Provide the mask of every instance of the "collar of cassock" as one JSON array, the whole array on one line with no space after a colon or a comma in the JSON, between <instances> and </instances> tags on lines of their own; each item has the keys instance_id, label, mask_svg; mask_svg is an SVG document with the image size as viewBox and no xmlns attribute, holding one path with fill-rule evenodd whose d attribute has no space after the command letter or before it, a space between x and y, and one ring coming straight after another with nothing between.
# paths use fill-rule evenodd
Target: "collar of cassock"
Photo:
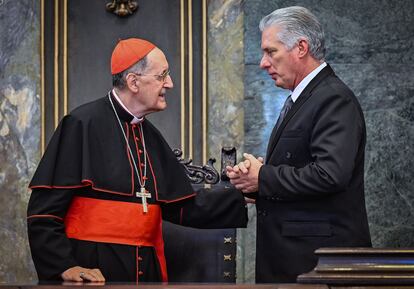
<instances>
[{"instance_id":1,"label":"collar of cassock","mask_svg":"<svg viewBox=\"0 0 414 289\"><path fill-rule=\"evenodd\" d=\"M116 93L114 89L112 89L111 94L112 100L115 100L114 103L115 108L120 118L121 119L130 123L131 124L136 124L142 122L146 118L142 117L138 117L132 114L128 109L122 102L118 95Z\"/></svg>"}]
</instances>

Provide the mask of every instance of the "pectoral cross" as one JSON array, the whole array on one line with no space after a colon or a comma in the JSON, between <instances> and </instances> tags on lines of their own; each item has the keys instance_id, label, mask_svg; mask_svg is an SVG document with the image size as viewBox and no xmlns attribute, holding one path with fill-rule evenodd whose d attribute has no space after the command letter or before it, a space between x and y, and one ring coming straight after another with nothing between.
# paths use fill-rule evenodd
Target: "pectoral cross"
<instances>
[{"instance_id":1,"label":"pectoral cross","mask_svg":"<svg viewBox=\"0 0 414 289\"><path fill-rule=\"evenodd\" d=\"M143 208L143 212L146 213L148 212L147 198L151 198L151 194L146 192L145 187L141 187L141 188L140 192L136 192L136 196L139 197L141 197Z\"/></svg>"}]
</instances>

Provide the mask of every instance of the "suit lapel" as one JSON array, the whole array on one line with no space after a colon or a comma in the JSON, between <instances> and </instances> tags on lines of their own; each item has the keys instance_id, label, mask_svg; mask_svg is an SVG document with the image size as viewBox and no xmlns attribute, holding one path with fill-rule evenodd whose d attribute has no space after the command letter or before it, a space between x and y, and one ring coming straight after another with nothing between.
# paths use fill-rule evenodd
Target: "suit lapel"
<instances>
[{"instance_id":1,"label":"suit lapel","mask_svg":"<svg viewBox=\"0 0 414 289\"><path fill-rule=\"evenodd\" d=\"M266 163L267 163L275 147L278 142L283 131L285 127L289 121L296 113L305 102L309 99L314 88L323 80L328 76L334 73L332 69L328 64L325 68L320 71L311 81L302 92L296 101L286 115L281 124L277 130L274 128L270 137L267 150L266 157Z\"/></svg>"}]
</instances>

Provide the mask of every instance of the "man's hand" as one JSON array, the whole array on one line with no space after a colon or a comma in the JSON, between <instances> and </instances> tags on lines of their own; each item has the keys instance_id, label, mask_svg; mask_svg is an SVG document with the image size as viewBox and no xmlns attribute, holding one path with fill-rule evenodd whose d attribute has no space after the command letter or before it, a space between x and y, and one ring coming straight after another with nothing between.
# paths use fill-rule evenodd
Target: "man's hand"
<instances>
[{"instance_id":1,"label":"man's hand","mask_svg":"<svg viewBox=\"0 0 414 289\"><path fill-rule=\"evenodd\" d=\"M243 155L246 159L233 167L227 166L226 169L226 173L229 178L231 183L238 189L242 190L243 193L250 193L258 191L258 177L260 168L263 164L263 158L260 157L256 159L253 155L245 153Z\"/></svg>"},{"instance_id":2,"label":"man's hand","mask_svg":"<svg viewBox=\"0 0 414 289\"><path fill-rule=\"evenodd\" d=\"M84 268L79 266L75 266L68 269L61 274L61 276L64 281L81 282L105 282L105 278L104 277L99 269L94 269Z\"/></svg>"}]
</instances>

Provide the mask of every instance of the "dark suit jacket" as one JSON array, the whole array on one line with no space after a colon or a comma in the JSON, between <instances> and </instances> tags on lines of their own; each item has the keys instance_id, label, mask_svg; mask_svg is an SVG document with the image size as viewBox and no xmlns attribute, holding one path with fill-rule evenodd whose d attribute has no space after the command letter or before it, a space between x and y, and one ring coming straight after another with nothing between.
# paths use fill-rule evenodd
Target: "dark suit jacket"
<instances>
[{"instance_id":1,"label":"dark suit jacket","mask_svg":"<svg viewBox=\"0 0 414 289\"><path fill-rule=\"evenodd\" d=\"M314 255L314 250L321 247L332 247L371 246L364 197L364 152L366 137L364 117L358 101L352 92L334 73L328 64L308 85L290 109L278 130L273 133L269 142L266 163L261 168L259 174L259 193L256 201L257 215L257 237L256 282L295 282L297 275L311 270L315 267L317 260Z\"/></svg>"}]
</instances>

